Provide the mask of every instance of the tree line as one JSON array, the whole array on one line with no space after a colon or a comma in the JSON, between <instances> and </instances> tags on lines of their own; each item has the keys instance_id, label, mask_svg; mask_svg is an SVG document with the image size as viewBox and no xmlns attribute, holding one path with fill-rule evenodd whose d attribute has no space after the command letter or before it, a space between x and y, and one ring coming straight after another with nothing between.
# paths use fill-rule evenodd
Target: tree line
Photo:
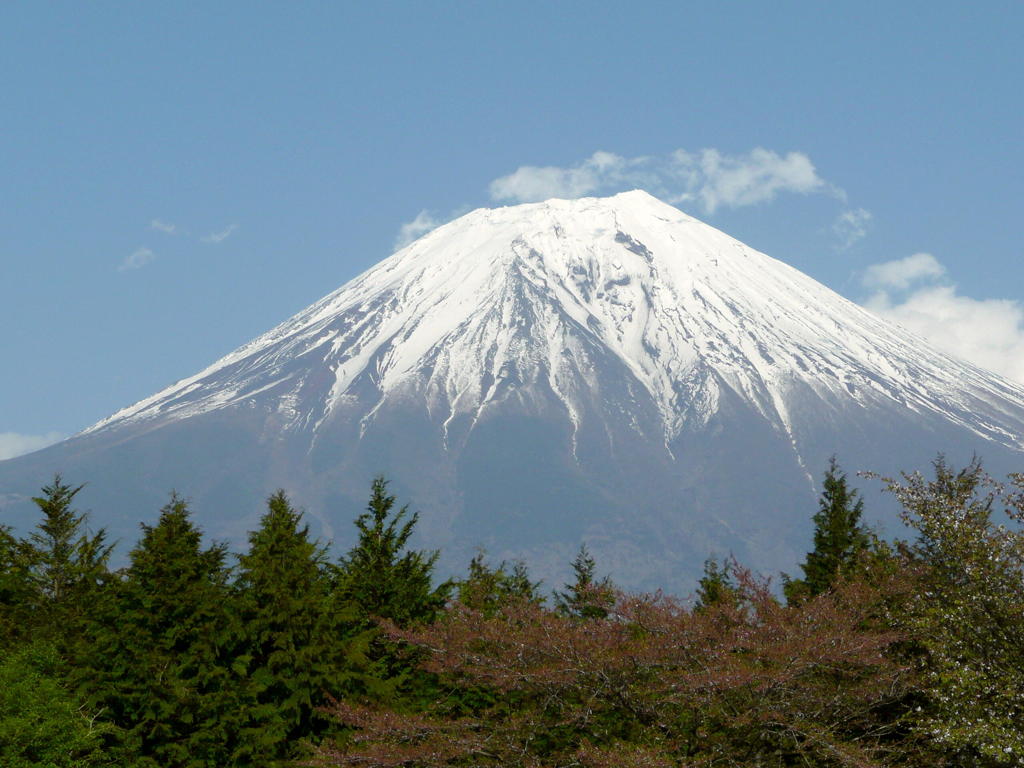
<instances>
[{"instance_id":1,"label":"tree line","mask_svg":"<svg viewBox=\"0 0 1024 768\"><path fill-rule=\"evenodd\" d=\"M901 504L909 538L885 542L863 523L863 501L834 458L825 473L811 548L795 577L782 576L780 589L734 560L708 560L693 598L623 592L606 576L584 546L572 564L574 580L548 596L522 562L493 564L480 552L462 579L437 583L435 553L408 546L418 516L398 507L383 478L374 480L366 510L356 518L357 544L335 561L309 531L282 491L272 495L244 554L233 555L220 543L205 544L184 500L173 495L153 525L145 525L124 569L110 570L111 544L72 505L80 489L57 477L38 496L39 524L22 538L0 528L0 766L101 766L217 768L240 766L624 766L1009 766L1024 763L1024 476L1012 475L1004 485L987 477L978 461L956 470L939 457L929 478L917 472L880 480Z\"/></svg>"}]
</instances>

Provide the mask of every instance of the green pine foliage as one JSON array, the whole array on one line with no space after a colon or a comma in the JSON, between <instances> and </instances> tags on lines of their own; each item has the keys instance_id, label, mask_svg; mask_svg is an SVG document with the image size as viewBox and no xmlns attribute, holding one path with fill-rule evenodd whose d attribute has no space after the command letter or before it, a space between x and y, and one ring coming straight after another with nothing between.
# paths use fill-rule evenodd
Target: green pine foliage
<instances>
[{"instance_id":1,"label":"green pine foliage","mask_svg":"<svg viewBox=\"0 0 1024 768\"><path fill-rule=\"evenodd\" d=\"M67 687L65 679L65 665L52 642L38 640L20 645L17 649L0 657L0 764L5 768L92 768L124 765L121 754L110 747L118 740L117 729L97 716L97 712L87 710Z\"/></svg>"},{"instance_id":2,"label":"green pine foliage","mask_svg":"<svg viewBox=\"0 0 1024 768\"><path fill-rule=\"evenodd\" d=\"M106 535L103 529L91 534L86 531L87 516L72 508L73 500L84 486L68 486L58 474L50 484L42 488L43 496L33 498L43 517L21 548L21 561L27 573L31 591L30 606L35 635L45 634L53 638L63 650L71 643L100 587L108 576L107 565L112 549L105 541Z\"/></svg>"},{"instance_id":3,"label":"green pine foliage","mask_svg":"<svg viewBox=\"0 0 1024 768\"><path fill-rule=\"evenodd\" d=\"M784 588L787 599L791 601L819 595L832 587L837 578L848 572L868 549L871 540L869 532L862 524L863 502L858 491L849 487L846 474L841 471L837 459L833 456L825 473L818 511L814 516L814 550L808 553L802 567L804 579L787 581Z\"/></svg>"},{"instance_id":4,"label":"green pine foliage","mask_svg":"<svg viewBox=\"0 0 1024 768\"><path fill-rule=\"evenodd\" d=\"M368 509L355 520L358 531L358 542L339 562L339 593L355 604L364 617L376 619L387 619L400 626L433 620L445 604L452 588L452 583L433 584L434 569L439 553L408 549L408 542L418 520L418 513L409 515L407 505L393 513L396 497L387 493L387 481L381 476L373 480Z\"/></svg>"},{"instance_id":5,"label":"green pine foliage","mask_svg":"<svg viewBox=\"0 0 1024 768\"><path fill-rule=\"evenodd\" d=\"M515 561L511 566L503 561L496 568L487 563L485 551L480 550L470 563L467 578L457 584L457 598L461 604L490 616L511 601L525 601L540 605L545 601L540 592L541 581L532 581L526 565L521 561Z\"/></svg>"},{"instance_id":6,"label":"green pine foliage","mask_svg":"<svg viewBox=\"0 0 1024 768\"><path fill-rule=\"evenodd\" d=\"M382 476L373 480L367 510L354 520L359 535L357 542L338 563L336 588L337 598L354 607L362 629L368 631L372 638L365 654L368 663L364 696L393 705L426 699L436 695L433 677L418 670L417 657L402 643L393 641L380 629L390 624L405 628L434 621L443 610L452 589L450 581L434 586L434 569L439 553L410 549L409 541L418 520L418 514L409 515L407 505L395 510L395 497L387 492L387 482Z\"/></svg>"},{"instance_id":7,"label":"green pine foliage","mask_svg":"<svg viewBox=\"0 0 1024 768\"><path fill-rule=\"evenodd\" d=\"M27 634L32 608L32 591L26 561L21 543L12 535L8 527L0 525L0 651Z\"/></svg>"},{"instance_id":8,"label":"green pine foliage","mask_svg":"<svg viewBox=\"0 0 1024 768\"><path fill-rule=\"evenodd\" d=\"M244 714L235 760L238 765L277 766L299 756L301 744L307 740L318 741L332 721L318 714L328 694L337 697L349 691L357 683L366 683L360 673L360 649L365 650L366 639L357 632L354 609L336 598L332 586L333 580L325 549L309 536L308 527L302 524L302 514L293 509L282 490L270 497L258 529L249 535L249 552L239 557L239 569L235 586L242 643L233 666L243 673L240 692Z\"/></svg>"},{"instance_id":9,"label":"green pine foliage","mask_svg":"<svg viewBox=\"0 0 1024 768\"><path fill-rule=\"evenodd\" d=\"M126 731L129 742L138 756L138 765L147 768L178 766L185 768L221 768L235 749L233 734L237 732L237 682L230 669L232 634L230 624L225 546L217 544L203 548L201 531L191 522L187 503L173 494L155 526L142 525L142 538L130 555L130 564L99 606L82 682L92 708L106 712L112 721Z\"/></svg>"},{"instance_id":10,"label":"green pine foliage","mask_svg":"<svg viewBox=\"0 0 1024 768\"><path fill-rule=\"evenodd\" d=\"M104 532L90 533L73 503L80 489L55 478L36 500L42 516L39 526L20 540L0 526L0 766L164 768L282 768L312 759L341 766L518 764L520 736L539 767L562 754L581 766L675 764L679 759L779 765L988 766L1020 765L1024 736L1024 475L1012 475L1005 487L986 477L978 460L957 471L939 457L931 480L914 473L886 481L916 539L885 544L862 526L863 502L833 458L815 518L814 548L803 565L803 579L786 583L787 606L736 561L707 560L692 606L665 595L620 595L583 545L572 564L574 578L548 607L523 563L491 565L480 551L462 582L435 585L436 553L409 548L418 517L397 506L383 478L375 479L366 511L355 520L359 541L335 566L281 491L273 495L234 572L223 544L205 545L185 502L173 495L154 526L144 525L127 567L111 575ZM588 693L577 687L575 675L598 686ZM664 675L683 675L661 691ZM815 673L792 675L805 661ZM611 695L609 710L593 706Z\"/></svg>"},{"instance_id":11,"label":"green pine foliage","mask_svg":"<svg viewBox=\"0 0 1024 768\"><path fill-rule=\"evenodd\" d=\"M596 562L589 552L585 544L582 544L572 564L575 580L572 584L566 584L566 591L555 591L556 609L562 614L580 619L602 619L607 617L615 599L615 588L609 576L596 579Z\"/></svg>"},{"instance_id":12,"label":"green pine foliage","mask_svg":"<svg viewBox=\"0 0 1024 768\"><path fill-rule=\"evenodd\" d=\"M703 612L715 606L728 605L736 605L740 598L740 593L732 574L732 565L728 562L720 563L716 558L710 558L704 562L703 574L698 583L694 611Z\"/></svg>"}]
</instances>

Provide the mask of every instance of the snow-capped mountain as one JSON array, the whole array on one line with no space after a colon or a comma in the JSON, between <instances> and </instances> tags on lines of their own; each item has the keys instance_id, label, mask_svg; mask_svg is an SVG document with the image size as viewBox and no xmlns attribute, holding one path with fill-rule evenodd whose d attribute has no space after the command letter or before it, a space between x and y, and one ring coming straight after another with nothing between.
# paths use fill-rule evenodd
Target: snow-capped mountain
<instances>
[{"instance_id":1,"label":"snow-capped mountain","mask_svg":"<svg viewBox=\"0 0 1024 768\"><path fill-rule=\"evenodd\" d=\"M58 468L79 479L113 484L102 498L120 520L149 518L159 495L173 486L193 497L197 516L213 534L239 539L260 513L258 498L279 485L291 490L330 535L343 542L373 473L391 476L396 491L422 512L422 542L444 548L454 570L480 544L497 556L523 556L543 574L555 574L583 539L624 584L675 587L690 581L707 555L732 552L758 568L792 568L806 546L817 480L832 452L851 470L915 468L942 450L955 459L979 451L995 469L1014 468L1024 451L1024 388L943 354L804 275L639 190L614 196L477 210L433 231L294 317L203 370L115 414L58 447L0 464L0 493L25 494L18 482Z\"/></svg>"}]
</instances>

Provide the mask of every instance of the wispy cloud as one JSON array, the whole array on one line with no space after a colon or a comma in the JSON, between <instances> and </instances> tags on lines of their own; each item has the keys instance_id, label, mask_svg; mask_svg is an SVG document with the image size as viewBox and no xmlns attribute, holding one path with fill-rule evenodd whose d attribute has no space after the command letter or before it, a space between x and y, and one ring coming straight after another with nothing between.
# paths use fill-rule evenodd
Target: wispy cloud
<instances>
[{"instance_id":1,"label":"wispy cloud","mask_svg":"<svg viewBox=\"0 0 1024 768\"><path fill-rule=\"evenodd\" d=\"M933 282L946 274L946 269L934 256L928 253L921 252L901 259L871 265L864 271L863 282L868 287L883 290L893 289L905 290L913 284L925 281Z\"/></svg>"},{"instance_id":2,"label":"wispy cloud","mask_svg":"<svg viewBox=\"0 0 1024 768\"><path fill-rule=\"evenodd\" d=\"M599 151L573 167L538 166L521 166L511 174L492 181L489 186L490 197L498 201L531 202L557 197L574 198L597 192L628 186L641 172L636 163L613 153ZM642 157L642 164L646 165L647 159Z\"/></svg>"},{"instance_id":3,"label":"wispy cloud","mask_svg":"<svg viewBox=\"0 0 1024 768\"><path fill-rule=\"evenodd\" d=\"M151 249L144 247L140 247L125 258L118 267L118 271L122 271L135 270L144 267L156 259L156 255Z\"/></svg>"},{"instance_id":4,"label":"wispy cloud","mask_svg":"<svg viewBox=\"0 0 1024 768\"><path fill-rule=\"evenodd\" d=\"M857 208L842 211L833 224L833 232L839 238L839 250L847 250L866 236L870 227L873 217L870 211L863 208Z\"/></svg>"},{"instance_id":5,"label":"wispy cloud","mask_svg":"<svg viewBox=\"0 0 1024 768\"><path fill-rule=\"evenodd\" d=\"M57 432L50 432L39 435L24 434L13 432L0 432L0 461L35 451L64 439L67 435Z\"/></svg>"},{"instance_id":6,"label":"wispy cloud","mask_svg":"<svg viewBox=\"0 0 1024 768\"><path fill-rule=\"evenodd\" d=\"M720 206L739 207L771 201L781 192L806 194L837 190L820 178L807 155L800 152L790 152L783 156L762 148L756 148L745 155L725 155L714 149L706 149L694 155L678 149L673 155L678 177L687 179L690 186L677 197L678 201L698 198L707 212L712 213Z\"/></svg>"},{"instance_id":7,"label":"wispy cloud","mask_svg":"<svg viewBox=\"0 0 1024 768\"><path fill-rule=\"evenodd\" d=\"M203 243L218 244L222 242L232 235L239 227L235 224L231 224L219 232L211 233L200 238Z\"/></svg>"},{"instance_id":8,"label":"wispy cloud","mask_svg":"<svg viewBox=\"0 0 1024 768\"><path fill-rule=\"evenodd\" d=\"M408 245L420 237L436 228L443 222L435 218L427 211L424 210L419 212L413 220L403 223L396 238L394 245L396 250L400 249Z\"/></svg>"},{"instance_id":9,"label":"wispy cloud","mask_svg":"<svg viewBox=\"0 0 1024 768\"><path fill-rule=\"evenodd\" d=\"M176 225L164 222L159 219L153 219L150 224L151 229L168 234L175 234L177 230Z\"/></svg>"},{"instance_id":10,"label":"wispy cloud","mask_svg":"<svg viewBox=\"0 0 1024 768\"><path fill-rule=\"evenodd\" d=\"M815 194L824 193L846 199L841 189L821 178L807 155L796 151L782 154L762 148L756 148L747 153L730 155L715 149L704 149L694 153L681 149L664 156L642 156L630 158L600 150L574 166L522 166L510 174L494 180L488 185L491 198L498 201L528 202L557 197L573 198L591 194L607 194L635 187L641 187L673 203L692 201L709 214L722 207L739 207L769 202L781 193Z\"/></svg>"},{"instance_id":11,"label":"wispy cloud","mask_svg":"<svg viewBox=\"0 0 1024 768\"><path fill-rule=\"evenodd\" d=\"M1024 384L1024 306L1019 302L1007 299L976 299L959 293L957 286L948 280L946 268L930 254L918 253L906 258L874 265L864 273L864 284L875 291L864 303L867 308L925 338L938 349Z\"/></svg>"}]
</instances>

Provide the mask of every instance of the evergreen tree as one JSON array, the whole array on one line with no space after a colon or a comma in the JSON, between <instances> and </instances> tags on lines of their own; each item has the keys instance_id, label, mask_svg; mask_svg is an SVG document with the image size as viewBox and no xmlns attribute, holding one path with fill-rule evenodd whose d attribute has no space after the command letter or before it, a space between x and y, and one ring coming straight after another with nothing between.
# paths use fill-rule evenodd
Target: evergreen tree
<instances>
[{"instance_id":1,"label":"evergreen tree","mask_svg":"<svg viewBox=\"0 0 1024 768\"><path fill-rule=\"evenodd\" d=\"M143 767L213 768L225 765L232 750L238 699L228 664L230 652L225 557L225 548L218 544L203 549L200 532L190 520L186 502L173 494L155 526L142 525L143 537L132 552L122 580L97 609L98 618L93 630L91 652L82 671L82 688L90 693L89 705L109 712L113 722L125 729Z\"/></svg>"},{"instance_id":2,"label":"evergreen tree","mask_svg":"<svg viewBox=\"0 0 1024 768\"><path fill-rule=\"evenodd\" d=\"M101 766L125 765L115 746L119 735L116 728L87 712L65 684L65 665L55 647L46 640L37 640L23 645L0 657L0 764L6 768L26 768L42 766L49 768L97 768Z\"/></svg>"},{"instance_id":3,"label":"evergreen tree","mask_svg":"<svg viewBox=\"0 0 1024 768\"><path fill-rule=\"evenodd\" d=\"M841 470L834 455L824 476L823 489L819 502L819 509L814 516L814 550L808 554L802 567L804 579L787 581L784 588L787 599L791 601L820 594L831 588L838 577L848 570L869 547L870 540L869 531L860 523L863 510L863 502L858 491L848 487L846 475Z\"/></svg>"},{"instance_id":4,"label":"evergreen tree","mask_svg":"<svg viewBox=\"0 0 1024 768\"><path fill-rule=\"evenodd\" d=\"M739 592L733 579L729 563L719 563L715 558L710 558L704 562L703 576L699 579L694 611L700 612L714 605L730 604L735 605L739 598Z\"/></svg>"},{"instance_id":5,"label":"evergreen tree","mask_svg":"<svg viewBox=\"0 0 1024 768\"><path fill-rule=\"evenodd\" d=\"M396 513L392 513L396 498L387 493L387 481L381 476L374 479L366 512L354 521L359 533L358 543L340 560L339 577L339 590L342 596L355 604L363 616L390 619L400 626L433 619L445 604L452 585L446 582L436 587L432 585L433 572L439 553L407 549L408 541L418 520L418 514L408 515L408 507L404 506Z\"/></svg>"},{"instance_id":6,"label":"evergreen tree","mask_svg":"<svg viewBox=\"0 0 1024 768\"><path fill-rule=\"evenodd\" d=\"M0 649L6 648L26 633L31 613L32 591L26 561L20 542L12 535L8 527L0 525Z\"/></svg>"},{"instance_id":7,"label":"evergreen tree","mask_svg":"<svg viewBox=\"0 0 1024 768\"><path fill-rule=\"evenodd\" d=\"M282 490L269 497L267 513L262 517L259 529L249 534L249 552L239 557L239 571L236 586L243 642L238 664L246 667L243 697L244 719L235 761L243 765L274 766L295 757L301 740L319 738L330 721L318 715L318 708L328 703L325 694L340 696L352 682L356 667L353 658L360 645L360 638L354 638L354 612L334 599L325 549L309 537L308 527L302 524L302 514L292 508Z\"/></svg>"},{"instance_id":8,"label":"evergreen tree","mask_svg":"<svg viewBox=\"0 0 1024 768\"><path fill-rule=\"evenodd\" d=\"M496 568L489 565L486 561L485 551L481 551L470 561L468 577L458 584L457 594L459 602L488 616L493 615L503 605L510 601L523 600L539 605L544 602L543 596L539 594L540 581L533 582L530 578L526 565L520 561L515 561L510 568L504 561Z\"/></svg>"},{"instance_id":9,"label":"evergreen tree","mask_svg":"<svg viewBox=\"0 0 1024 768\"><path fill-rule=\"evenodd\" d=\"M93 535L85 531L87 516L72 509L72 501L84 486L71 486L64 483L60 475L56 475L52 483L42 488L43 496L33 498L43 517L22 548L21 556L32 588L30 603L36 635L54 638L61 650L67 649L107 574L107 564L113 547L105 543L106 534L102 528Z\"/></svg>"},{"instance_id":10,"label":"evergreen tree","mask_svg":"<svg viewBox=\"0 0 1024 768\"><path fill-rule=\"evenodd\" d=\"M575 577L574 583L565 585L567 591L555 593L556 609L562 614L582 619L606 618L615 600L615 590L609 576L605 576L599 580L595 579L596 563L583 543L572 564Z\"/></svg>"}]
</instances>

